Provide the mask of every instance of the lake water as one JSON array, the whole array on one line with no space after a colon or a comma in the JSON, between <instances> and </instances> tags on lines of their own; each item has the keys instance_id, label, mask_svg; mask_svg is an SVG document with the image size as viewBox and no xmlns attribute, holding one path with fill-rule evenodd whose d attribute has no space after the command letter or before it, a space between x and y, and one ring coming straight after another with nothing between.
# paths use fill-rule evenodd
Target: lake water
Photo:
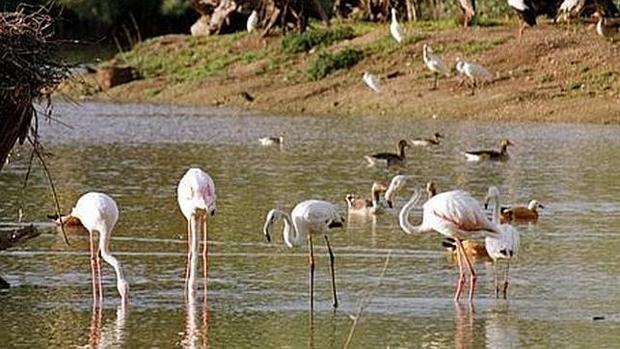
<instances>
[{"instance_id":1,"label":"lake water","mask_svg":"<svg viewBox=\"0 0 620 349\"><path fill-rule=\"evenodd\" d=\"M43 235L18 248L0 253L0 273L14 288L0 292L0 347L224 347L343 348L358 314L350 345L357 348L423 348L618 347L620 343L620 202L620 127L564 124L516 124L378 117L271 116L242 111L147 105L85 103L80 105L57 103L53 123L40 122L41 140L53 156L48 161L65 212L84 191L104 191L117 200L122 213L113 234L112 251L121 261L132 287L128 308L120 307L112 269L104 263L104 308L92 309L88 243L86 236L70 236L70 247L42 223ZM349 219L347 227L331 233L341 307L332 311L328 261L321 239L316 239L317 266L314 315L308 314L308 273L306 248L286 249L279 233L269 245L261 232L266 212L275 206L289 211L297 202L314 197L330 201L345 209L344 196L350 192L367 194L373 180L388 179L396 172L366 167L363 155L393 149L400 138L428 136L437 130L446 137L444 144L434 149L412 149L404 172L416 177L396 203L403 206L414 187L421 188L429 178L436 181L440 190L463 188L482 199L489 185L498 185L507 203L526 203L534 197L546 206L537 224L518 224L522 239L520 256L511 266L509 301L495 299L492 295L491 266L478 263L479 290L473 307L451 301L457 275L455 266L446 257L439 234L419 236L402 234L394 212L371 219ZM218 212L209 224L210 258L208 297L199 296L186 304L182 291L187 248L185 222L176 204L176 184L190 166L200 166L212 176L217 186ZM26 191L20 187L28 167L29 150L22 148L0 174L0 222L16 222L20 206L26 222L45 222L45 215L54 211L46 180L39 166L35 166ZM512 139L511 160L505 163L466 163L462 150L494 146L502 138ZM259 146L258 136L286 134L283 148ZM384 276L380 277L389 252L390 256Z\"/></svg>"}]
</instances>

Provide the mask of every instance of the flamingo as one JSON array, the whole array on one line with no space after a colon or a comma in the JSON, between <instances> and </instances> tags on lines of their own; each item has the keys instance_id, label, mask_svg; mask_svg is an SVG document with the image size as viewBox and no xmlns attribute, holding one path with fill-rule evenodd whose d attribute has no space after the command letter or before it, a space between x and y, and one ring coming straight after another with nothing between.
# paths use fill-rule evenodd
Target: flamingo
<instances>
[{"instance_id":1,"label":"flamingo","mask_svg":"<svg viewBox=\"0 0 620 349\"><path fill-rule=\"evenodd\" d=\"M421 225L413 226L407 218L422 195L417 189L410 200L401 210L399 214L399 223L404 232L408 234L416 233L437 232L447 237L454 239L457 246L457 262L459 269L459 276L454 297L455 302L459 301L465 281L465 274L463 263L465 263L470 275L469 301L473 302L476 280L476 273L469 258L465 253L462 241L471 236L475 231L480 231L486 236L498 237L503 233L495 224L488 220L484 211L477 200L465 191L457 190L440 193L434 196L423 205L423 217Z\"/></svg>"},{"instance_id":2,"label":"flamingo","mask_svg":"<svg viewBox=\"0 0 620 349\"><path fill-rule=\"evenodd\" d=\"M499 237L486 237L485 242L486 250L493 261L494 271L494 277L495 295L498 299L499 291L499 287L497 273L497 266L500 259L506 260L506 265L503 288L503 298L507 299L508 279L508 275L510 262L518 253L520 242L520 237L519 233L510 223L500 224L500 195L497 187L491 186L485 199L485 208L491 200L494 202L493 211L493 223L497 225L501 233Z\"/></svg>"},{"instance_id":3,"label":"flamingo","mask_svg":"<svg viewBox=\"0 0 620 349\"><path fill-rule=\"evenodd\" d=\"M505 209L501 211L501 218L504 220L511 218L517 221L536 222L538 219L539 214L537 210L539 208L544 209L544 207L541 203L536 200L531 200L527 207L521 206L516 206Z\"/></svg>"},{"instance_id":4,"label":"flamingo","mask_svg":"<svg viewBox=\"0 0 620 349\"><path fill-rule=\"evenodd\" d=\"M400 24L398 23L397 18L397 12L395 8L391 8L391 14L390 33L394 40L400 43L404 40L404 33L402 28Z\"/></svg>"},{"instance_id":5,"label":"flamingo","mask_svg":"<svg viewBox=\"0 0 620 349\"><path fill-rule=\"evenodd\" d=\"M464 153L468 161L480 161L484 160L497 161L507 161L510 157L507 151L508 146L515 145L510 140L505 139L500 142L500 151L492 150L484 150L468 151L464 152Z\"/></svg>"},{"instance_id":6,"label":"flamingo","mask_svg":"<svg viewBox=\"0 0 620 349\"><path fill-rule=\"evenodd\" d=\"M250 33L254 31L255 30L258 23L258 12L255 10L253 10L247 20L246 25L247 32Z\"/></svg>"},{"instance_id":7,"label":"flamingo","mask_svg":"<svg viewBox=\"0 0 620 349\"><path fill-rule=\"evenodd\" d=\"M117 289L123 304L126 304L129 294L129 285L124 275L120 262L111 254L109 246L110 245L111 233L118 219L119 213L118 207L115 201L109 196L103 193L93 192L89 192L80 197L69 215L59 218L60 222L79 220L82 226L89 232L90 236L91 268L93 293L94 302L101 302L102 298L101 269L99 254L103 260L114 268L117 278ZM99 233L99 242L98 251L95 251L95 232Z\"/></svg>"},{"instance_id":8,"label":"flamingo","mask_svg":"<svg viewBox=\"0 0 620 349\"><path fill-rule=\"evenodd\" d=\"M440 144L443 137L441 134L436 132L433 136L432 138L419 138L413 139L409 141L409 144L413 146L435 146Z\"/></svg>"},{"instance_id":9,"label":"flamingo","mask_svg":"<svg viewBox=\"0 0 620 349\"><path fill-rule=\"evenodd\" d=\"M313 234L323 234L329 254L330 262L330 270L332 285L333 308L337 308L338 304L335 279L334 263L335 259L329 241L327 234L330 229L344 226L344 219L338 210L336 206L328 202L320 200L307 200L299 203L293 208L290 216L285 212L278 209L274 209L270 210L266 217L263 232L268 242L271 242L271 237L274 223L281 218L284 222L283 237L286 245L290 248L294 246L303 244L304 240L308 240L309 252L309 266L310 272L309 277L310 309L313 309L314 272L315 266L312 237Z\"/></svg>"},{"instance_id":10,"label":"flamingo","mask_svg":"<svg viewBox=\"0 0 620 349\"><path fill-rule=\"evenodd\" d=\"M203 236L203 250L202 254L203 262L204 280L206 285L208 265L208 246L207 242L208 232L208 218L216 214L216 198L214 182L208 174L199 168L190 168L181 179L177 188L177 198L180 209L187 221L188 237L188 266L186 270L185 280L187 296L191 297L195 288L195 273L198 267L198 257L201 232Z\"/></svg>"},{"instance_id":11,"label":"flamingo","mask_svg":"<svg viewBox=\"0 0 620 349\"><path fill-rule=\"evenodd\" d=\"M405 148L409 147L409 146L406 140L400 140L397 144L398 153L391 153L387 152L377 153L370 156L365 156L369 166L375 166L380 163L385 165L389 167L398 165L402 166L406 163Z\"/></svg>"},{"instance_id":12,"label":"flamingo","mask_svg":"<svg viewBox=\"0 0 620 349\"><path fill-rule=\"evenodd\" d=\"M423 44L423 60L429 70L433 72L434 78L433 87L430 89L434 90L437 89L437 82L439 74L449 76L449 69L439 55L434 54L432 48L427 44Z\"/></svg>"},{"instance_id":13,"label":"flamingo","mask_svg":"<svg viewBox=\"0 0 620 349\"><path fill-rule=\"evenodd\" d=\"M384 195L385 200L388 205L388 207L393 208L393 201L398 193L405 185L409 179L414 177L411 175L395 175L392 179Z\"/></svg>"},{"instance_id":14,"label":"flamingo","mask_svg":"<svg viewBox=\"0 0 620 349\"><path fill-rule=\"evenodd\" d=\"M363 80L366 85L375 92L377 93L381 93L381 87L379 81L379 79L374 75L369 72L365 71L363 75Z\"/></svg>"},{"instance_id":15,"label":"flamingo","mask_svg":"<svg viewBox=\"0 0 620 349\"><path fill-rule=\"evenodd\" d=\"M357 197L353 194L347 194L345 198L347 202L349 214L370 215L377 214L381 214L385 211L380 202L380 196L388 189L386 184L381 182L374 182L371 188L371 199Z\"/></svg>"}]
</instances>

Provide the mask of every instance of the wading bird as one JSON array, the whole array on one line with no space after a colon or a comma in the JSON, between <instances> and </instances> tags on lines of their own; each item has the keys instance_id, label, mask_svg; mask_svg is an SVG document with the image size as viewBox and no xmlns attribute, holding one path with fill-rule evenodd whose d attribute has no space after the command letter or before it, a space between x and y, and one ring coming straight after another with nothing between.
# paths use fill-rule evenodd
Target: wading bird
<instances>
[{"instance_id":1,"label":"wading bird","mask_svg":"<svg viewBox=\"0 0 620 349\"><path fill-rule=\"evenodd\" d=\"M485 160L496 161L507 161L510 157L507 151L508 146L515 145L510 140L506 139L501 141L499 151L493 150L484 150L468 151L464 152L468 162L469 161L481 161Z\"/></svg>"},{"instance_id":2,"label":"wading bird","mask_svg":"<svg viewBox=\"0 0 620 349\"><path fill-rule=\"evenodd\" d=\"M539 215L537 209L544 209L544 206L536 200L530 200L528 207L518 206L510 207L501 211L501 219L506 220L509 218L516 220L514 221L535 222L538 220Z\"/></svg>"},{"instance_id":3,"label":"wading bird","mask_svg":"<svg viewBox=\"0 0 620 349\"><path fill-rule=\"evenodd\" d=\"M570 19L576 19L580 17L582 11L584 10L586 1L584 0L564 0L559 7L558 14L556 18L556 22L565 21L570 25Z\"/></svg>"},{"instance_id":4,"label":"wading bird","mask_svg":"<svg viewBox=\"0 0 620 349\"><path fill-rule=\"evenodd\" d=\"M377 93L381 93L381 87L379 81L379 79L374 75L368 72L364 72L363 76L363 80L366 85L375 92Z\"/></svg>"},{"instance_id":5,"label":"wading bird","mask_svg":"<svg viewBox=\"0 0 620 349\"><path fill-rule=\"evenodd\" d=\"M118 207L115 201L105 193L89 192L80 197L69 215L60 218L60 223L78 220L85 229L89 232L90 236L91 268L93 293L94 302L102 302L101 264L99 258L99 253L102 259L113 267L115 271L117 279L117 289L121 297L123 303L126 303L129 295L129 285L125 277L120 263L111 253L109 248L112 231L118 219L119 213ZM99 241L98 252L95 248L95 232L99 235Z\"/></svg>"},{"instance_id":6,"label":"wading bird","mask_svg":"<svg viewBox=\"0 0 620 349\"><path fill-rule=\"evenodd\" d=\"M208 174L199 168L190 168L181 179L177 188L177 198L180 209L187 221L188 239L188 263L185 276L186 296L191 297L196 286L195 282L196 274L198 267L198 258L201 235L203 235L203 250L202 255L203 263L204 281L206 286L208 267L208 218L216 214L216 195L214 182Z\"/></svg>"},{"instance_id":7,"label":"wading bird","mask_svg":"<svg viewBox=\"0 0 620 349\"><path fill-rule=\"evenodd\" d=\"M472 95L473 95L477 86L482 83L490 81L494 76L485 68L479 64L463 60L462 58L458 57L456 60L456 67L457 73L461 76L465 76L469 78L472 89Z\"/></svg>"},{"instance_id":8,"label":"wading bird","mask_svg":"<svg viewBox=\"0 0 620 349\"><path fill-rule=\"evenodd\" d=\"M399 223L404 232L408 234L417 233L437 232L447 237L455 240L457 252L457 262L459 269L459 276L454 297L455 302L459 301L466 278L464 268L466 267L470 275L469 301L472 302L475 293L476 273L472 263L464 250L462 241L472 236L474 232L480 231L486 236L500 237L501 231L496 225L488 220L484 211L478 202L469 193L459 190L445 192L435 195L423 205L423 216L421 225L415 226L409 222L408 216L422 195L417 189L410 200L401 210L399 214Z\"/></svg>"},{"instance_id":9,"label":"wading bird","mask_svg":"<svg viewBox=\"0 0 620 349\"><path fill-rule=\"evenodd\" d=\"M479 242L475 240L463 240L462 243L465 253L468 257L472 263L481 262L493 262L487 251L485 244ZM456 241L451 238L447 238L442 241L442 246L446 248L449 251L451 259L456 260L457 256L457 248Z\"/></svg>"},{"instance_id":10,"label":"wading bird","mask_svg":"<svg viewBox=\"0 0 620 349\"><path fill-rule=\"evenodd\" d=\"M369 166L375 166L379 164L388 166L388 167L397 165L401 166L406 163L405 148L409 147L409 146L406 140L400 140L397 144L397 153L388 153L390 152L377 153L370 156L365 156Z\"/></svg>"},{"instance_id":11,"label":"wading bird","mask_svg":"<svg viewBox=\"0 0 620 349\"><path fill-rule=\"evenodd\" d=\"M385 210L380 201L381 195L388 189L386 184L381 182L374 182L371 188L371 199L356 196L353 194L347 194L345 198L348 206L348 214L354 214L363 215L382 214Z\"/></svg>"},{"instance_id":12,"label":"wading bird","mask_svg":"<svg viewBox=\"0 0 620 349\"><path fill-rule=\"evenodd\" d=\"M427 67L434 75L433 85L431 89L433 90L437 89L438 76L441 75L449 76L449 69L444 62L438 55L434 54L432 48L427 44L423 44L423 60Z\"/></svg>"},{"instance_id":13,"label":"wading bird","mask_svg":"<svg viewBox=\"0 0 620 349\"><path fill-rule=\"evenodd\" d=\"M258 23L258 12L255 10L253 10L247 20L246 25L247 32L250 33L254 31L255 30Z\"/></svg>"},{"instance_id":14,"label":"wading bird","mask_svg":"<svg viewBox=\"0 0 620 349\"><path fill-rule=\"evenodd\" d=\"M332 285L333 308L337 308L338 304L335 279L334 257L327 234L330 229L344 226L344 219L339 212L336 206L328 202L320 200L306 200L296 205L292 211L290 217L286 212L276 209L272 209L267 215L264 227L263 232L268 242L271 242L272 229L275 222L281 218L284 222L283 236L286 246L291 247L303 244L307 239L309 250L309 265L310 273L309 275L310 309L313 309L314 272L315 266L312 237L313 234L323 234L329 254L330 262L330 270Z\"/></svg>"},{"instance_id":15,"label":"wading bird","mask_svg":"<svg viewBox=\"0 0 620 349\"><path fill-rule=\"evenodd\" d=\"M526 24L532 27L536 25L537 17L540 15L545 15L550 18L554 18L557 16L559 5L562 0L508 0L508 5L517 12L519 17L518 36L519 40L521 38Z\"/></svg>"},{"instance_id":16,"label":"wading bird","mask_svg":"<svg viewBox=\"0 0 620 349\"><path fill-rule=\"evenodd\" d=\"M435 146L440 144L441 140L442 137L443 138L442 134L435 132L432 138L419 138L413 139L409 141L409 144L413 146Z\"/></svg>"},{"instance_id":17,"label":"wading bird","mask_svg":"<svg viewBox=\"0 0 620 349\"><path fill-rule=\"evenodd\" d=\"M469 26L472 22L476 12L475 7L476 7L475 2L475 0L458 0L459 7L460 7L463 13L463 26L465 27Z\"/></svg>"},{"instance_id":18,"label":"wading bird","mask_svg":"<svg viewBox=\"0 0 620 349\"><path fill-rule=\"evenodd\" d=\"M391 8L391 14L390 33L394 40L400 43L403 41L404 37L404 33L402 28L400 24L398 23L397 18L397 12L395 8Z\"/></svg>"},{"instance_id":19,"label":"wading bird","mask_svg":"<svg viewBox=\"0 0 620 349\"><path fill-rule=\"evenodd\" d=\"M410 175L397 175L392 178L384 195L385 200L389 208L394 208L393 202L396 196L400 191L406 184L409 179L414 177Z\"/></svg>"},{"instance_id":20,"label":"wading bird","mask_svg":"<svg viewBox=\"0 0 620 349\"><path fill-rule=\"evenodd\" d=\"M497 187L492 186L488 189L488 193L485 199L485 209L488 205L489 201L493 201L493 223L496 224L501 232L498 237L486 237L485 242L486 249L488 254L493 261L495 294L497 299L499 295L499 287L497 271L497 266L500 260L506 260L506 264L503 287L503 298L507 299L507 291L509 282L508 277L510 262L518 253L520 242L520 237L519 233L510 223L500 224L500 195Z\"/></svg>"}]
</instances>

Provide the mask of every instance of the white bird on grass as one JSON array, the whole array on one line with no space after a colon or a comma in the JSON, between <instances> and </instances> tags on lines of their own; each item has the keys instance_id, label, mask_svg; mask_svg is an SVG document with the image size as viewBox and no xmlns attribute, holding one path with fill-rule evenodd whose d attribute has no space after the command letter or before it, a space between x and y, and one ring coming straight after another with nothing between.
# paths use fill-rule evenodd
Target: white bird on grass
<instances>
[{"instance_id":1,"label":"white bird on grass","mask_svg":"<svg viewBox=\"0 0 620 349\"><path fill-rule=\"evenodd\" d=\"M267 215L264 227L263 232L268 242L271 242L273 224L281 218L284 222L283 236L285 244L290 247L303 244L307 239L309 250L309 265L310 273L309 277L310 287L310 309L313 309L314 272L315 266L312 237L313 234L323 234L329 254L330 262L330 269L332 285L333 307L337 309L338 303L336 289L334 263L335 258L331 248L327 234L331 228L344 227L344 219L338 210L336 206L328 202L320 200L306 200L296 205L292 211L290 216L285 212L278 209L271 209Z\"/></svg>"},{"instance_id":2,"label":"white bird on grass","mask_svg":"<svg viewBox=\"0 0 620 349\"><path fill-rule=\"evenodd\" d=\"M215 186L213 181L207 173L198 168L190 168L181 179L178 185L177 191L179 207L187 221L188 229L188 264L185 277L186 295L191 298L195 289L195 284L196 272L198 268L198 257L201 235L203 235L203 249L202 256L205 287L206 287L208 268L208 246L207 242L208 234L208 222L209 216L215 215L216 209L216 201Z\"/></svg>"},{"instance_id":3,"label":"white bird on grass","mask_svg":"<svg viewBox=\"0 0 620 349\"><path fill-rule=\"evenodd\" d=\"M438 55L434 54L432 49L429 44L424 44L423 49L423 58L424 62L429 70L434 73L434 80L432 90L437 89L437 80L439 75L449 76L449 69L444 62Z\"/></svg>"},{"instance_id":4,"label":"white bird on grass","mask_svg":"<svg viewBox=\"0 0 620 349\"><path fill-rule=\"evenodd\" d=\"M77 219L90 234L91 270L92 277L93 297L95 304L101 304L102 298L101 267L99 256L114 268L117 278L117 289L121 297L123 304L126 304L129 293L129 285L125 278L120 262L112 255L109 248L112 231L118 219L119 213L118 207L115 201L105 193L89 192L80 197L69 215L60 218L60 224L68 220L73 220ZM95 232L99 234L99 242L98 251L95 250Z\"/></svg>"},{"instance_id":5,"label":"white bird on grass","mask_svg":"<svg viewBox=\"0 0 620 349\"><path fill-rule=\"evenodd\" d=\"M402 28L400 24L398 23L397 18L397 12L395 8L391 8L391 14L390 33L394 40L400 43L404 40L404 33Z\"/></svg>"},{"instance_id":6,"label":"white bird on grass","mask_svg":"<svg viewBox=\"0 0 620 349\"><path fill-rule=\"evenodd\" d=\"M507 299L507 291L509 282L508 277L510 262L518 253L520 242L520 237L519 233L510 223L500 224L500 195L497 187L491 186L485 199L485 209L491 200L494 202L492 219L493 223L497 225L501 233L499 237L486 237L485 242L486 249L488 254L493 261L494 271L494 277L495 295L497 299L499 295L499 286L497 272L497 265L500 259L506 260L506 267L504 276L503 291L503 298Z\"/></svg>"},{"instance_id":7,"label":"white bird on grass","mask_svg":"<svg viewBox=\"0 0 620 349\"><path fill-rule=\"evenodd\" d=\"M570 26L570 20L574 18L579 18L579 17L584 9L586 1L584 0L564 0L560 6L558 12L558 16L556 17L556 21L566 21Z\"/></svg>"},{"instance_id":8,"label":"white bird on grass","mask_svg":"<svg viewBox=\"0 0 620 349\"><path fill-rule=\"evenodd\" d=\"M381 87L379 81L379 79L374 75L369 72L365 71L363 75L363 80L366 85L370 88L377 93L381 93Z\"/></svg>"},{"instance_id":9,"label":"white bird on grass","mask_svg":"<svg viewBox=\"0 0 620 349\"><path fill-rule=\"evenodd\" d=\"M469 270L470 279L469 301L473 302L476 280L476 273L471 262L464 250L462 240L469 238L474 232L481 231L485 236L499 237L503 233L496 225L487 219L486 215L479 202L468 193L460 190L456 190L437 194L423 204L423 216L421 225L415 226L409 222L408 217L422 195L417 189L410 200L401 210L399 214L399 224L404 231L409 234L416 233L437 232L456 241L457 261L459 269L459 276L454 297L455 302L459 301L465 281L464 265Z\"/></svg>"},{"instance_id":10,"label":"white bird on grass","mask_svg":"<svg viewBox=\"0 0 620 349\"><path fill-rule=\"evenodd\" d=\"M472 89L472 95L474 94L475 88L479 83L490 81L494 77L486 68L479 64L463 60L462 58L458 57L456 60L456 69L460 76L465 76L469 78Z\"/></svg>"},{"instance_id":11,"label":"white bird on grass","mask_svg":"<svg viewBox=\"0 0 620 349\"><path fill-rule=\"evenodd\" d=\"M247 32L250 33L254 31L255 30L258 23L258 12L255 10L253 10L247 20L246 25Z\"/></svg>"}]
</instances>

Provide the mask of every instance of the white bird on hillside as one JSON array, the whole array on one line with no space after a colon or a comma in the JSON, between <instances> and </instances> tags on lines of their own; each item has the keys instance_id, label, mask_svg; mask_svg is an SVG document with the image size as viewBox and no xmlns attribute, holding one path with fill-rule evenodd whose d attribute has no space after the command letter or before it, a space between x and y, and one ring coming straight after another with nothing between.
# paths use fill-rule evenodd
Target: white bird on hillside
<instances>
[{"instance_id":1,"label":"white bird on hillside","mask_svg":"<svg viewBox=\"0 0 620 349\"><path fill-rule=\"evenodd\" d=\"M438 75L442 75L449 76L449 69L444 62L439 56L434 54L432 48L427 44L423 44L423 59L428 69L432 71L434 75L434 80L432 90L437 89L437 83Z\"/></svg>"},{"instance_id":2,"label":"white bird on hillside","mask_svg":"<svg viewBox=\"0 0 620 349\"><path fill-rule=\"evenodd\" d=\"M558 15L555 21L567 21L570 25L570 20L575 18L579 18L579 17L584 9L586 1L584 0L564 0L560 6L558 11Z\"/></svg>"},{"instance_id":3,"label":"white bird on hillside","mask_svg":"<svg viewBox=\"0 0 620 349\"><path fill-rule=\"evenodd\" d=\"M93 293L94 303L101 303L102 298L101 267L99 256L114 268L117 278L117 289L121 297L123 304L126 304L129 293L129 285L125 278L120 262L112 255L109 248L112 231L118 219L119 213L118 207L115 201L105 193L90 192L81 196L76 203L70 214L59 219L61 224L68 220L78 220L90 234L91 268ZM99 242L98 251L95 250L95 233L99 233Z\"/></svg>"},{"instance_id":4,"label":"white bird on hillside","mask_svg":"<svg viewBox=\"0 0 620 349\"><path fill-rule=\"evenodd\" d=\"M333 307L337 309L338 305L335 280L334 257L327 234L330 229L344 226L344 219L338 210L336 206L328 202L320 200L306 200L296 205L292 211L290 216L285 212L277 209L273 209L268 213L263 230L263 232L268 242L271 242L271 235L274 223L281 218L284 222L283 237L287 246L290 247L303 244L307 239L309 248L310 288L310 308L313 309L314 272L315 266L312 237L313 234L323 234L329 254L332 285Z\"/></svg>"},{"instance_id":5,"label":"white bird on hillside","mask_svg":"<svg viewBox=\"0 0 620 349\"><path fill-rule=\"evenodd\" d=\"M253 10L247 20L246 25L247 32L250 33L254 31L255 30L258 23L258 12L255 10Z\"/></svg>"},{"instance_id":6,"label":"white bird on hillside","mask_svg":"<svg viewBox=\"0 0 620 349\"><path fill-rule=\"evenodd\" d=\"M479 83L489 81L493 78L493 75L485 68L481 65L476 63L466 61L459 57L456 60L456 69L460 76L464 75L469 78L470 82L472 86L472 94L474 93L474 89Z\"/></svg>"},{"instance_id":7,"label":"white bird on hillside","mask_svg":"<svg viewBox=\"0 0 620 349\"><path fill-rule=\"evenodd\" d=\"M494 202L492 219L493 223L497 225L501 233L499 237L486 237L485 242L486 249L488 254L493 261L494 269L494 274L495 296L498 297L499 293L499 286L497 274L497 267L498 261L502 259L506 260L506 267L504 276L503 293L504 300L507 298L508 280L508 275L510 262L518 253L520 242L520 237L519 233L510 223L500 224L500 206L499 191L497 187L491 186L485 199L485 209L491 199Z\"/></svg>"},{"instance_id":8,"label":"white bird on hillside","mask_svg":"<svg viewBox=\"0 0 620 349\"><path fill-rule=\"evenodd\" d=\"M195 284L196 272L198 268L198 257L201 235L203 235L203 250L202 255L203 263L204 281L206 287L208 264L208 246L207 242L208 234L208 222L209 216L215 215L216 209L216 196L214 183L210 176L205 172L198 168L190 168L181 179L178 185L177 192L177 196L179 207L187 221L188 227L188 265L185 278L187 296L191 298L195 289Z\"/></svg>"},{"instance_id":9,"label":"white bird on hillside","mask_svg":"<svg viewBox=\"0 0 620 349\"><path fill-rule=\"evenodd\" d=\"M413 226L407 218L422 195L417 189L410 200L401 210L399 214L399 224L404 231L409 234L416 233L437 232L456 241L457 262L459 269L459 275L454 298L455 302L459 300L465 281L464 263L470 273L470 282L469 301L473 302L476 280L476 273L470 260L463 247L462 240L469 238L474 232L479 231L487 236L498 237L503 233L498 226L487 219L486 214L479 202L468 193L460 190L456 190L437 194L424 203L422 222L419 226Z\"/></svg>"},{"instance_id":10,"label":"white bird on hillside","mask_svg":"<svg viewBox=\"0 0 620 349\"><path fill-rule=\"evenodd\" d=\"M397 12L395 8L391 8L391 15L390 32L391 36L399 43L403 42L404 37L404 33L402 28L400 24L398 23L397 18Z\"/></svg>"},{"instance_id":11,"label":"white bird on hillside","mask_svg":"<svg viewBox=\"0 0 620 349\"><path fill-rule=\"evenodd\" d=\"M381 93L381 87L379 81L379 79L374 75L366 71L363 75L363 80L367 86L377 93Z\"/></svg>"}]
</instances>

